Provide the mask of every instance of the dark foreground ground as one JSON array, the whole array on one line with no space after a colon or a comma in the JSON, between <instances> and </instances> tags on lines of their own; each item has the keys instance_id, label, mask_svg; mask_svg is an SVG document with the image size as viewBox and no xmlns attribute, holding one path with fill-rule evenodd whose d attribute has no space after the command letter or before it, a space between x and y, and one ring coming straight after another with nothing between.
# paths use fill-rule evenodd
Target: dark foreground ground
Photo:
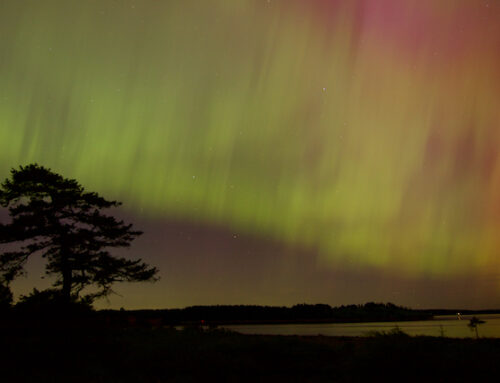
<instances>
[{"instance_id":1,"label":"dark foreground ground","mask_svg":"<svg viewBox=\"0 0 500 383\"><path fill-rule=\"evenodd\" d=\"M246 382L484 382L497 380L500 372L500 339L457 339L422 337L408 337L402 334L380 335L367 338L351 338L284 336L259 336L241 335L217 330L203 331L193 328L181 331L165 328L156 329L138 328L96 328L26 327L0 328L0 340L2 355L0 359L0 382Z\"/></svg>"}]
</instances>

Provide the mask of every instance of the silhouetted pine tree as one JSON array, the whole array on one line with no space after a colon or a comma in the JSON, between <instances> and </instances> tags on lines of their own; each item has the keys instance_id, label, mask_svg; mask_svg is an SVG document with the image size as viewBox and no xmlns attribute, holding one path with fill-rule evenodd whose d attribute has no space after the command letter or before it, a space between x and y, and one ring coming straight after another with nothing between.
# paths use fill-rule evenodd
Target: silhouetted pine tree
<instances>
[{"instance_id":1,"label":"silhouetted pine tree","mask_svg":"<svg viewBox=\"0 0 500 383\"><path fill-rule=\"evenodd\" d=\"M0 188L0 205L7 207L12 221L5 225L0 224L0 243L18 243L17 250L0 253L0 276L4 283L8 283L24 271L24 266L29 256L38 254L47 259L46 274L58 276L53 286L60 288L61 295L66 302L78 298L83 289L89 286L94 286L96 291L85 296L88 301L110 294L112 284L116 282L154 281L158 271L155 267L150 267L140 259L133 260L112 256L107 248L126 247L142 232L133 230L132 226L103 213L103 209L108 209L122 204L116 201L108 201L93 192L87 192L76 180L64 178L48 169L36 164L30 165L11 170L11 177L5 180Z\"/></svg>"}]
</instances>

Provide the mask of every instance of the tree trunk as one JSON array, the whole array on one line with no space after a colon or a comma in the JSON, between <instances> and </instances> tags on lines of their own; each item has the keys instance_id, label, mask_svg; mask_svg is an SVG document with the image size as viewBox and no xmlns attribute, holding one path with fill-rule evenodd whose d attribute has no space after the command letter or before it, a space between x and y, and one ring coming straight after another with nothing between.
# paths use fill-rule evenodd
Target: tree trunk
<instances>
[{"instance_id":1,"label":"tree trunk","mask_svg":"<svg viewBox=\"0 0 500 383\"><path fill-rule=\"evenodd\" d=\"M65 304L69 304L71 300L72 275L72 271L69 262L67 254L63 254L62 259L62 272L63 284L61 293Z\"/></svg>"}]
</instances>

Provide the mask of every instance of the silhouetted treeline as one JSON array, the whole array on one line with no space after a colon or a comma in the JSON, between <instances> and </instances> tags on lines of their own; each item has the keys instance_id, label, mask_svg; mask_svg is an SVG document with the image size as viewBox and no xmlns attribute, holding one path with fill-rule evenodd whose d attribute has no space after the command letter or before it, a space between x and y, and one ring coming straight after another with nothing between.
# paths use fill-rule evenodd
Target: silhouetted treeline
<instances>
[{"instance_id":1,"label":"silhouetted treeline","mask_svg":"<svg viewBox=\"0 0 500 383\"><path fill-rule=\"evenodd\" d=\"M398 306L391 303L375 303L371 302L363 305L351 305L336 307L332 307L326 304L300 304L289 307L243 305L193 306L181 309L115 311L117 310L103 310L98 312L109 320L128 320L137 323L143 321L155 321L173 325L187 323L207 324L253 323L308 322L329 322L333 323L352 322L397 321L432 319L432 314Z\"/></svg>"}]
</instances>

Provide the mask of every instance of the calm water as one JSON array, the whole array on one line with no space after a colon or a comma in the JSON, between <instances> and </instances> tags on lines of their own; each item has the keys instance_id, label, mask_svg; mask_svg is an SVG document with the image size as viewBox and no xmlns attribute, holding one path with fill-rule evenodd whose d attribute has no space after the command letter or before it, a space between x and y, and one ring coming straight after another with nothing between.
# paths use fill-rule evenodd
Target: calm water
<instances>
[{"instance_id":1,"label":"calm water","mask_svg":"<svg viewBox=\"0 0 500 383\"><path fill-rule=\"evenodd\" d=\"M422 321L398 322L347 323L343 324L277 324L255 325L229 325L223 327L237 332L247 334L284 335L314 335L337 336L366 336L371 331L389 331L397 325L402 330L410 335L441 336L442 330L445 337L455 337L460 338L475 337L475 333L469 329L467 325L472 315L463 315L462 320L458 320L456 316L436 316L434 320ZM478 326L478 332L480 337L495 337L500 338L500 314L475 315L486 322Z\"/></svg>"}]
</instances>

